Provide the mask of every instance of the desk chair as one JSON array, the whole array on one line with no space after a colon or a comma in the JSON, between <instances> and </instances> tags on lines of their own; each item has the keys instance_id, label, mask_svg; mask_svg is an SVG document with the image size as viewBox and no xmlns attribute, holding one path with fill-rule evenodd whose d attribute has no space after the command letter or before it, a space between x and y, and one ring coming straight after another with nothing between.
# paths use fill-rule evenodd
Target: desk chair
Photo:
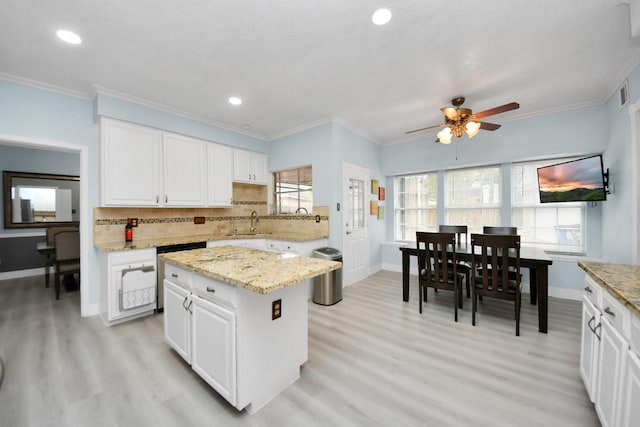
<instances>
[{"instance_id":1,"label":"desk chair","mask_svg":"<svg viewBox=\"0 0 640 427\"><path fill-rule=\"evenodd\" d=\"M419 301L419 312L422 313L423 298L427 302L427 292L428 288L452 290L454 293L454 318L457 323L458 319L458 306L462 309L462 282L464 275L457 273L457 267L455 249L455 233L442 233L416 232L416 237L418 257Z\"/></svg>"},{"instance_id":2,"label":"desk chair","mask_svg":"<svg viewBox=\"0 0 640 427\"><path fill-rule=\"evenodd\" d=\"M468 227L465 225L439 225L439 232L444 233L454 233L456 237L457 246L461 246L463 239L466 246L468 243ZM470 298L470 278L471 266L467 263L463 261L458 261L458 266L457 268L458 272L464 274L466 282L466 294L467 298Z\"/></svg>"},{"instance_id":3,"label":"desk chair","mask_svg":"<svg viewBox=\"0 0 640 427\"><path fill-rule=\"evenodd\" d=\"M519 336L521 294L520 267L520 236L506 235L471 234L473 287L472 292L472 325L475 326L478 298L483 296L500 299L514 301L515 303L516 336ZM509 266L515 264L514 276L509 274Z\"/></svg>"},{"instance_id":4,"label":"desk chair","mask_svg":"<svg viewBox=\"0 0 640 427\"><path fill-rule=\"evenodd\" d=\"M60 282L64 275L69 274L80 273L80 233L77 231L64 231L56 234L54 238L55 242L55 286L56 300L60 298Z\"/></svg>"},{"instance_id":5,"label":"desk chair","mask_svg":"<svg viewBox=\"0 0 640 427\"><path fill-rule=\"evenodd\" d=\"M61 232L66 231L79 231L79 228L76 226L58 226L54 227L48 227L46 231L46 241L49 246L55 246L55 235ZM55 265L55 252L51 254L47 254L47 258L45 262L45 287L48 288L49 286L50 268Z\"/></svg>"}]
</instances>

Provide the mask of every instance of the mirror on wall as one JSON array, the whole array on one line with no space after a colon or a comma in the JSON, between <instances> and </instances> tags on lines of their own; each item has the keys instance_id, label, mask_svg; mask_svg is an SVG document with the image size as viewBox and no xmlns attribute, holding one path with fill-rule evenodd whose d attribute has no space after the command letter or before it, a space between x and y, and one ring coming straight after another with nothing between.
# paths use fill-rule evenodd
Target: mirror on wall
<instances>
[{"instance_id":1,"label":"mirror on wall","mask_svg":"<svg viewBox=\"0 0 640 427\"><path fill-rule=\"evenodd\" d=\"M56 225L79 224L79 199L80 191L79 187L80 177L74 176L36 173L3 171L4 228L41 228Z\"/></svg>"}]
</instances>

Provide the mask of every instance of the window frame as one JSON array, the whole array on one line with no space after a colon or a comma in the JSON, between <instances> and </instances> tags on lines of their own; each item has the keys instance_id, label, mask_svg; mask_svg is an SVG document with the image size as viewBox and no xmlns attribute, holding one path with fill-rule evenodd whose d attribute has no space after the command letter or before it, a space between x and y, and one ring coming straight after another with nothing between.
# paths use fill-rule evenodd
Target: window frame
<instances>
[{"instance_id":1,"label":"window frame","mask_svg":"<svg viewBox=\"0 0 640 427\"><path fill-rule=\"evenodd\" d=\"M396 176L394 179L394 240L399 241L415 241L415 231L437 231L438 215L438 196L439 178L437 172L425 172L425 173ZM425 193L420 191L411 192L407 190L407 186L406 179L414 179L412 178L427 180ZM414 206L400 207L400 200L409 194L415 194L416 201L420 200L421 196L424 195L426 203L421 207L419 202ZM406 218L410 216L413 212L416 220L417 221L408 223L406 219L399 223L399 216ZM435 188L430 188L429 180L435 180ZM422 223L420 219L427 219ZM428 220L433 217L433 221ZM405 236L401 239L399 236Z\"/></svg>"},{"instance_id":2,"label":"window frame","mask_svg":"<svg viewBox=\"0 0 640 427\"><path fill-rule=\"evenodd\" d=\"M274 214L285 214L302 213L301 209L305 209L309 215L312 213L313 203L313 192L312 165L301 166L279 170L272 173L272 182L273 188L272 195ZM282 203L284 194L290 195L287 199L296 201L294 213L290 211L293 206L290 204L283 205ZM297 175L296 179L291 179L295 173ZM282 178L284 174L287 174L286 178ZM310 197L303 197L304 193ZM298 195L295 197L289 197L292 195Z\"/></svg>"}]
</instances>

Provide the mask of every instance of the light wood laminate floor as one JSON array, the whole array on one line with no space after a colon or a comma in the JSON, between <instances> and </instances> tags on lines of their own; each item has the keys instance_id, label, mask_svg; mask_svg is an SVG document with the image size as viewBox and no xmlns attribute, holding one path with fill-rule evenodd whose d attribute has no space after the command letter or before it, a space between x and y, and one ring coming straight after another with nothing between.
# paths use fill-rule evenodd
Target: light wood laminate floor
<instances>
[{"instance_id":1,"label":"light wood laminate floor","mask_svg":"<svg viewBox=\"0 0 640 427\"><path fill-rule=\"evenodd\" d=\"M422 315L418 315L416 277L412 277L411 302L402 302L401 273L383 271L345 289L343 302L329 307L309 303L309 361L302 367L300 379L253 416L233 408L194 373L182 359L164 343L162 314L107 328L98 317L80 318L78 292L65 294L56 302L52 288L45 289L41 277L0 281L0 355L5 365L5 377L0 389L0 425L5 426L438 426L596 426L600 425L579 374L581 303L549 298L549 334L537 333L537 312L524 297L520 337L515 337L512 304L486 299L480 305L476 328L471 326L470 300L466 300L457 324L453 320L452 294L445 291L430 294Z\"/></svg>"}]
</instances>

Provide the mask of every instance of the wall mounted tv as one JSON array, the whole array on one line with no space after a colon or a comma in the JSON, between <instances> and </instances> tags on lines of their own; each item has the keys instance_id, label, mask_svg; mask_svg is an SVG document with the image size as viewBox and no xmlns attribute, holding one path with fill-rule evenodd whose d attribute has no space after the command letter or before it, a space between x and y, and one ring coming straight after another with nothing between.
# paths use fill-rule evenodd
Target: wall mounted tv
<instances>
[{"instance_id":1,"label":"wall mounted tv","mask_svg":"<svg viewBox=\"0 0 640 427\"><path fill-rule=\"evenodd\" d=\"M604 171L601 154L589 157L538 168L537 172L540 198L540 203L574 202L581 201L606 201L608 171Z\"/></svg>"}]
</instances>

